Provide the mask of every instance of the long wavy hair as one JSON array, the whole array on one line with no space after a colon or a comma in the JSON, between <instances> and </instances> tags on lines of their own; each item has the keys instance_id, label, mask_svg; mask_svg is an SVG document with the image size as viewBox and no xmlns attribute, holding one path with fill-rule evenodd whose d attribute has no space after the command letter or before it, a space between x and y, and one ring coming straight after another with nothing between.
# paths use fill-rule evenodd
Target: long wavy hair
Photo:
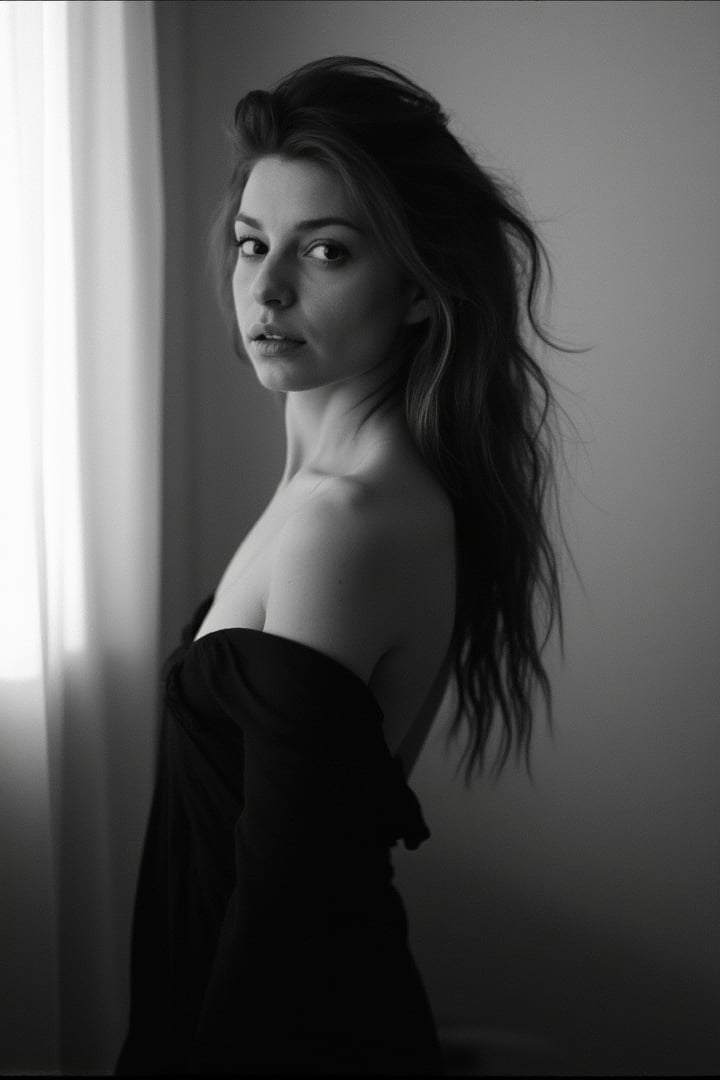
<instances>
[{"instance_id":1,"label":"long wavy hair","mask_svg":"<svg viewBox=\"0 0 720 1080\"><path fill-rule=\"evenodd\" d=\"M456 524L457 596L452 644L454 707L447 739L453 740L467 724L463 758L466 781L487 764L488 744L494 731L498 737L493 759L496 776L512 752L528 766L535 698L539 692L551 722L551 688L541 654L554 626L562 633L559 565L548 512L557 507L555 476L555 398L537 357L543 345L560 348L543 327L538 311L543 281L550 285L551 269L545 249L508 183L490 175L449 130L448 118L435 98L402 74L379 62L344 55L307 63L269 91L253 90L238 102L230 135L236 163L210 233L218 296L238 355L244 356L232 298L232 277L237 256L232 226L249 173L258 159L271 154L317 162L333 170L374 232L375 240L423 290L429 302L430 317L407 331L402 362L386 396L402 400L407 425L421 454L452 500Z\"/></svg>"}]
</instances>

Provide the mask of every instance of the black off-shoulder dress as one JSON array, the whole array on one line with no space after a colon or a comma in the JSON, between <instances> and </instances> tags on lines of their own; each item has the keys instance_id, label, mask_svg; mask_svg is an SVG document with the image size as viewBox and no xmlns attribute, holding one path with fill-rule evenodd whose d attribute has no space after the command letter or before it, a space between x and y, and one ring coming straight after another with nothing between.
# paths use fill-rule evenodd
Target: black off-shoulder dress
<instances>
[{"instance_id":1,"label":"black off-shoulder dress","mask_svg":"<svg viewBox=\"0 0 720 1080\"><path fill-rule=\"evenodd\" d=\"M302 644L252 629L226 629L193 640L213 597L201 605L163 670L165 695L157 777L137 889L131 953L131 1004L129 1030L115 1071L120 1075L197 1074L320 1074L433 1075L442 1071L434 1020L408 945L405 910L393 883L390 849L401 837L411 850L430 836L416 798L383 738L381 708L365 683L336 660Z\"/></svg>"}]
</instances>

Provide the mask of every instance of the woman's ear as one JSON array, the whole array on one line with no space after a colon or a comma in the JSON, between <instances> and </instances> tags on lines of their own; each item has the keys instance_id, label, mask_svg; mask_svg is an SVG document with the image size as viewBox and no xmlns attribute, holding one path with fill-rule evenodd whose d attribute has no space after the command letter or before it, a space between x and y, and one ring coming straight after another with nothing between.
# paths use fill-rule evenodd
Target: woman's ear
<instances>
[{"instance_id":1,"label":"woman's ear","mask_svg":"<svg viewBox=\"0 0 720 1080\"><path fill-rule=\"evenodd\" d=\"M413 325L421 322L429 317L430 313L430 306L427 298L417 286L414 290L414 294L403 320L403 325Z\"/></svg>"}]
</instances>

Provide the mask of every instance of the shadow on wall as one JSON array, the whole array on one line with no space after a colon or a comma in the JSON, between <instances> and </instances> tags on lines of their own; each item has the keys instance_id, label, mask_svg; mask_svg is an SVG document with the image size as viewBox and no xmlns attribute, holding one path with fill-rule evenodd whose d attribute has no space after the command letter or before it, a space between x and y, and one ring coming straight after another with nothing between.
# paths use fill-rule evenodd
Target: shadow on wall
<instances>
[{"instance_id":1,"label":"shadow on wall","mask_svg":"<svg viewBox=\"0 0 720 1080\"><path fill-rule=\"evenodd\" d=\"M448 1075L716 1075L720 1059L716 986L628 941L619 940L550 907L488 883L479 905L476 889L444 901L447 907L442 959L432 953L438 945L423 939L421 912L409 911L415 951L423 975L441 969L444 986L438 999L459 1003L455 1015L437 1015ZM472 922L477 928L477 940L468 943L466 927ZM439 989L428 980L430 998ZM508 1016L516 1018L514 1029L508 1029ZM476 909L471 914L462 909L471 905ZM464 928L455 937L452 927ZM488 930L493 940L481 939Z\"/></svg>"},{"instance_id":2,"label":"shadow on wall","mask_svg":"<svg viewBox=\"0 0 720 1080\"><path fill-rule=\"evenodd\" d=\"M584 1074L569 1058L561 1057L554 1046L536 1037L524 1035L508 1030L455 1026L439 1030L445 1075L454 1076L575 1076Z\"/></svg>"}]
</instances>

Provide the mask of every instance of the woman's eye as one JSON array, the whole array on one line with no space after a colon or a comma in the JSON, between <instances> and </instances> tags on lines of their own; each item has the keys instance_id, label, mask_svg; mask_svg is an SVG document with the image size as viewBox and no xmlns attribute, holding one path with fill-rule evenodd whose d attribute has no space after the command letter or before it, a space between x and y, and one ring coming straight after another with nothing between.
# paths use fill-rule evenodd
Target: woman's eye
<instances>
[{"instance_id":1,"label":"woman's eye","mask_svg":"<svg viewBox=\"0 0 720 1080\"><path fill-rule=\"evenodd\" d=\"M241 255L245 257L252 257L264 254L264 250L265 246L261 241L254 237L244 236L235 236L234 241L235 246L239 249Z\"/></svg>"},{"instance_id":2,"label":"woman's eye","mask_svg":"<svg viewBox=\"0 0 720 1080\"><path fill-rule=\"evenodd\" d=\"M322 241L313 243L306 251L306 256L314 260L326 264L343 262L348 254L347 250L340 244L333 242L326 242Z\"/></svg>"}]
</instances>

